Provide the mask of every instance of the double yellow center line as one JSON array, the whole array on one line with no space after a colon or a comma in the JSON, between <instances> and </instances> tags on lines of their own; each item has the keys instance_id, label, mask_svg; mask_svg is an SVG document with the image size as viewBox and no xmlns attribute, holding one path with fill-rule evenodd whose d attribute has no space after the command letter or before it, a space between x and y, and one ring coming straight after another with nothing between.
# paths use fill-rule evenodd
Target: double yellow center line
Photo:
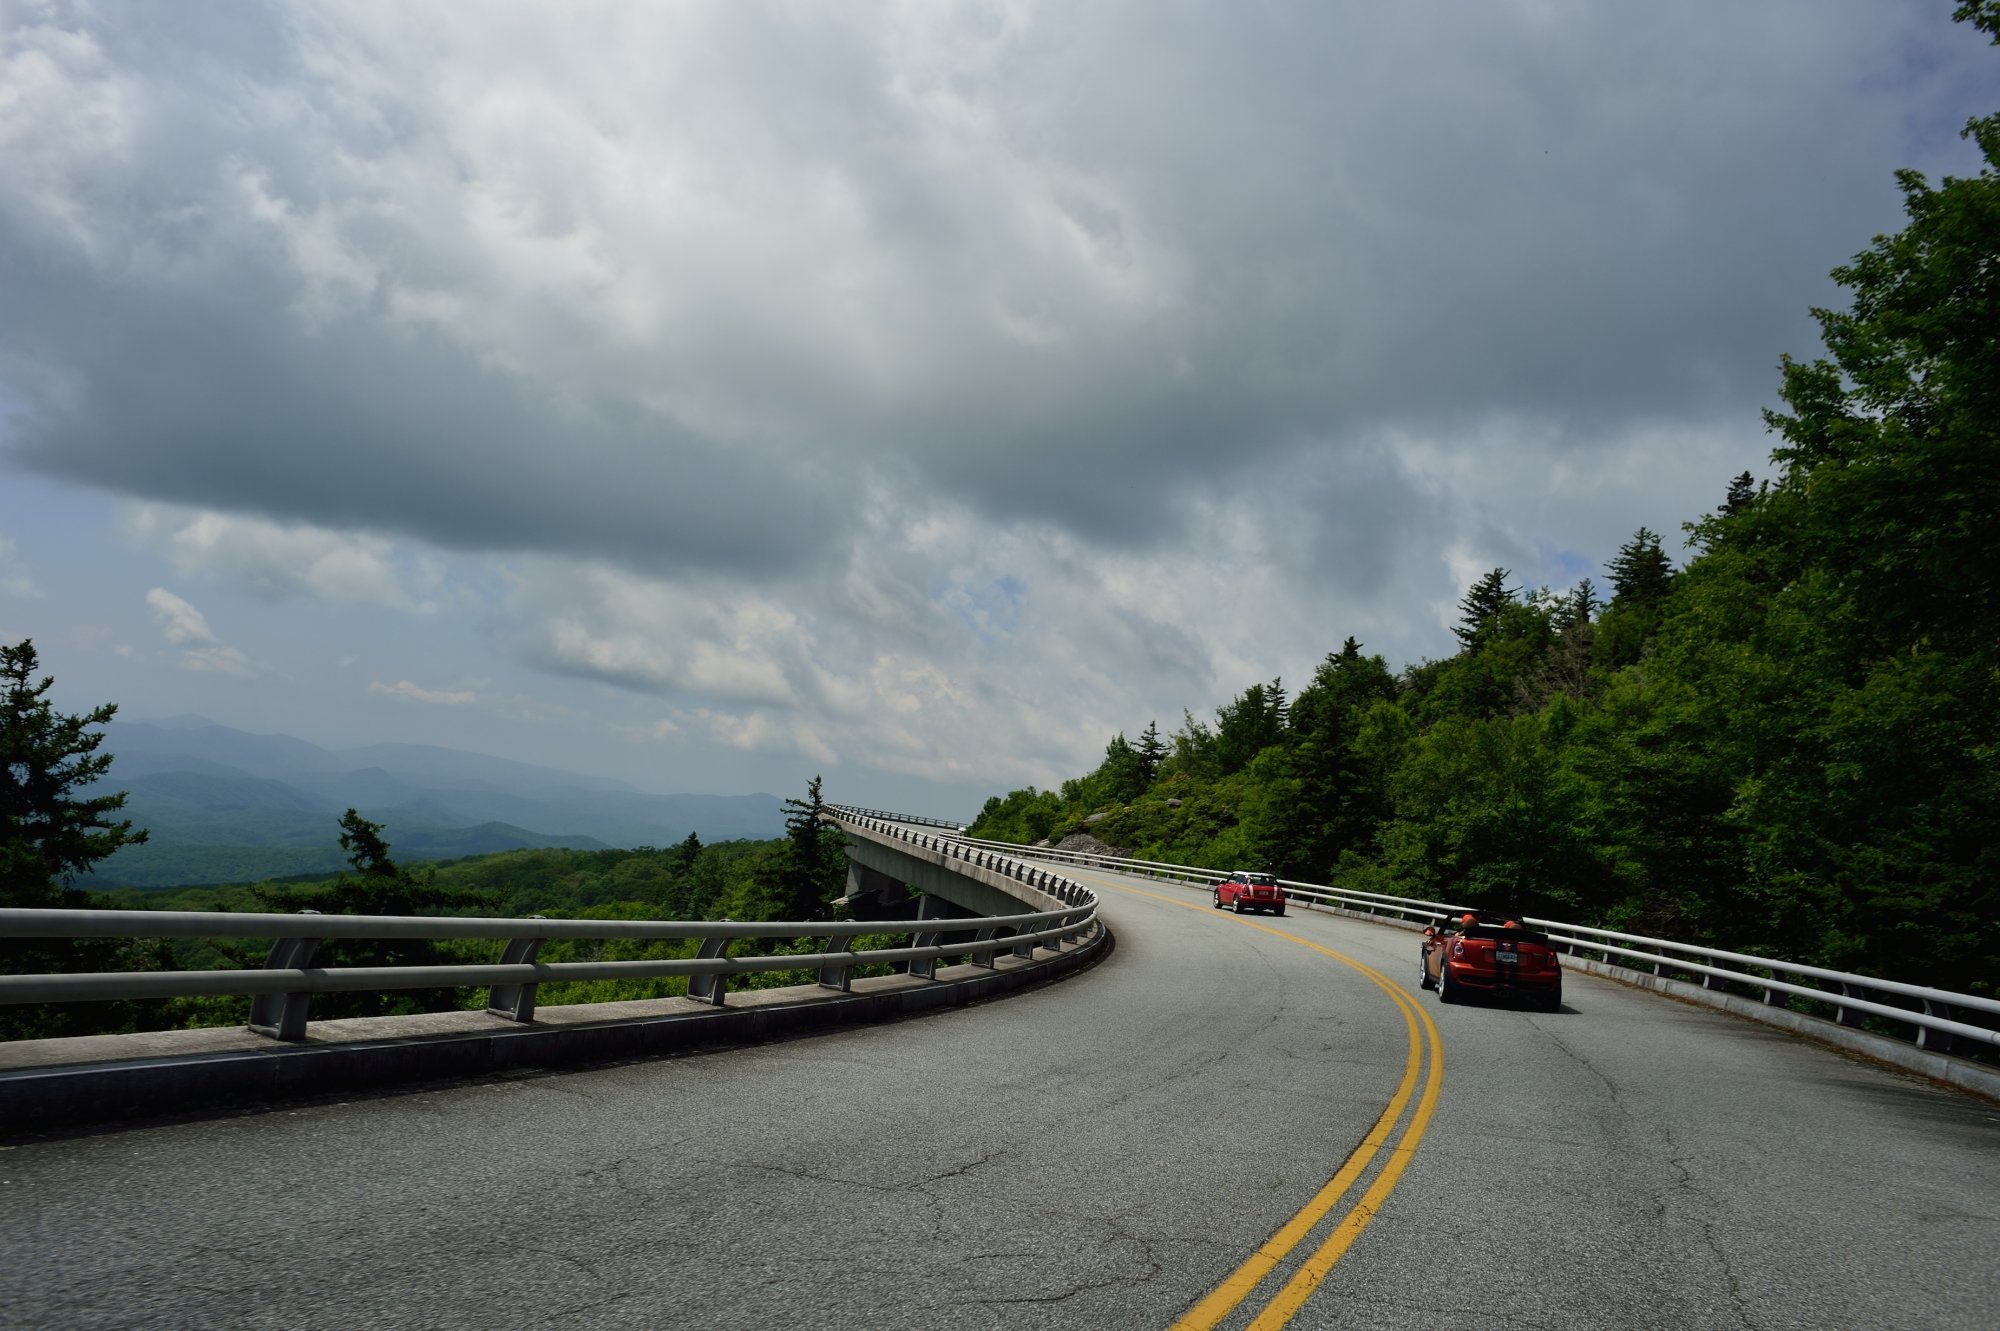
<instances>
[{"instance_id":1,"label":"double yellow center line","mask_svg":"<svg viewBox=\"0 0 2000 1331\"><path fill-rule=\"evenodd\" d=\"M1247 925L1318 952L1360 973L1392 999L1405 1021L1407 1041L1405 1067L1394 1095L1371 1129L1326 1184L1247 1259L1172 1326L1172 1331L1209 1331L1234 1312L1342 1201L1386 1147L1388 1157L1366 1190L1249 1324L1249 1331L1277 1331L1288 1323L1369 1223L1397 1183L1427 1129L1440 1092L1443 1073L1442 1040L1432 1018L1403 989L1376 970L1333 949L1268 925L1243 921ZM1200 909L1192 903L1117 883L1101 882L1103 886L1188 909ZM1413 1095L1418 1097L1415 1111L1403 1120Z\"/></svg>"}]
</instances>

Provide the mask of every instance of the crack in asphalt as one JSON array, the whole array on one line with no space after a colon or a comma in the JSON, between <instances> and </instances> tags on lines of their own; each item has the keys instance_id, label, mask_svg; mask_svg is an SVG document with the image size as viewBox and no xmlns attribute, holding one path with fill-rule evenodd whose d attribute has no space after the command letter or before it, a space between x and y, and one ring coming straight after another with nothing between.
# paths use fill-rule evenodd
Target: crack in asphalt
<instances>
[{"instance_id":1,"label":"crack in asphalt","mask_svg":"<svg viewBox=\"0 0 2000 1331\"><path fill-rule=\"evenodd\" d=\"M1162 1274L1163 1267L1154 1254L1149 1240L1129 1232L1115 1218L1110 1221L1117 1232L1098 1242L1099 1250L1124 1244L1136 1249L1145 1268L1141 1271L1127 1274L1115 1274L1096 1279L1079 1281L1058 1292L1036 1295L1020 1295L979 1300L984 1307L1033 1306L1048 1306L1063 1303L1083 1295L1114 1288L1133 1289L1149 1284Z\"/></svg>"},{"instance_id":2,"label":"crack in asphalt","mask_svg":"<svg viewBox=\"0 0 2000 1331\"><path fill-rule=\"evenodd\" d=\"M1658 1133L1670 1151L1666 1163L1675 1175L1651 1195L1654 1217L1665 1224L1670 1218L1672 1197L1678 1193L1697 1199L1693 1219L1705 1245L1721 1268L1737 1324L1752 1331L1758 1328L1743 1290L1741 1278L1719 1238L1714 1222L1704 1213L1710 1201L1696 1181L1688 1163L1698 1157L1686 1154L1671 1133L1651 1124L1651 1130ZM1639 1123L1617 1085L1591 1059L1566 1043L1558 1034L1537 1025L1549 1042L1600 1081L1606 1088L1613 1106L1636 1127Z\"/></svg>"},{"instance_id":3,"label":"crack in asphalt","mask_svg":"<svg viewBox=\"0 0 2000 1331\"><path fill-rule=\"evenodd\" d=\"M1758 1324L1752 1316L1739 1274L1717 1235L1715 1224L1704 1212L1709 1203L1705 1190L1697 1184L1689 1164L1698 1157L1679 1153L1682 1149L1670 1134L1666 1134L1669 1145L1676 1153L1668 1158L1667 1163L1677 1175L1671 1184L1671 1191L1682 1193L1696 1199L1694 1220L1701 1233L1703 1242L1722 1269L1738 1326L1756 1331Z\"/></svg>"},{"instance_id":4,"label":"crack in asphalt","mask_svg":"<svg viewBox=\"0 0 2000 1331\"><path fill-rule=\"evenodd\" d=\"M961 1164L912 1180L887 1183L818 1171L807 1167L762 1163L749 1163L747 1168L809 1182L840 1184L887 1195L904 1192L915 1192L930 1196L927 1190L933 1185L954 1178L962 1177L1006 1154L1007 1148L999 1148Z\"/></svg>"},{"instance_id":5,"label":"crack in asphalt","mask_svg":"<svg viewBox=\"0 0 2000 1331\"><path fill-rule=\"evenodd\" d=\"M574 1315L609 1306L633 1297L634 1291L626 1290L606 1297L547 1311L530 1322L521 1323L524 1327L558 1325Z\"/></svg>"},{"instance_id":6,"label":"crack in asphalt","mask_svg":"<svg viewBox=\"0 0 2000 1331\"><path fill-rule=\"evenodd\" d=\"M519 1246L514 1249L518 1253L544 1256L577 1268L585 1275L594 1280L601 1279L603 1273L599 1267L572 1254L554 1249Z\"/></svg>"},{"instance_id":7,"label":"crack in asphalt","mask_svg":"<svg viewBox=\"0 0 2000 1331\"><path fill-rule=\"evenodd\" d=\"M1594 1064L1591 1059L1572 1047L1554 1032L1538 1027L1555 1047L1582 1067L1601 1082L1608 1092L1612 1103L1628 1118L1632 1116L1629 1107L1625 1105L1621 1091L1615 1082Z\"/></svg>"}]
</instances>

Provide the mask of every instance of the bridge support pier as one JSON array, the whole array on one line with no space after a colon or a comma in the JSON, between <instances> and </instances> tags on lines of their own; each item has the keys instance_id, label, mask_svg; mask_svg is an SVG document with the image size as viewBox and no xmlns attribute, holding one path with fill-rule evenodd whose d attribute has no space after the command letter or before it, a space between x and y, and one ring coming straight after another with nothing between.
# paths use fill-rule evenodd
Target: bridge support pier
<instances>
[{"instance_id":1,"label":"bridge support pier","mask_svg":"<svg viewBox=\"0 0 2000 1331\"><path fill-rule=\"evenodd\" d=\"M917 915L922 898L912 898L904 880L849 857L846 892L843 899L849 907L853 918L861 920L904 919Z\"/></svg>"},{"instance_id":2,"label":"bridge support pier","mask_svg":"<svg viewBox=\"0 0 2000 1331\"><path fill-rule=\"evenodd\" d=\"M884 884L905 885L928 897L939 898L967 914L993 917L1019 914L1027 909L1019 898L968 874L957 872L944 864L881 842L850 836L847 848L850 863L848 896L852 899L858 886L880 899ZM857 918L864 913L857 908Z\"/></svg>"}]
</instances>

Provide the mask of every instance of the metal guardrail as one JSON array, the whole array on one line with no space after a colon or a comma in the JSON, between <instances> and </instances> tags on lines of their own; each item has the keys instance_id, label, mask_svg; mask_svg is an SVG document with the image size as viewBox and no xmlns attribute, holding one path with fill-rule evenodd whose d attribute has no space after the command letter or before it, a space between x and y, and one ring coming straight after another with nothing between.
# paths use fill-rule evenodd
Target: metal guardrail
<instances>
[{"instance_id":1,"label":"metal guardrail","mask_svg":"<svg viewBox=\"0 0 2000 1331\"><path fill-rule=\"evenodd\" d=\"M519 1022L532 1021L539 984L561 981L687 977L689 998L723 1007L730 975L815 969L821 986L849 991L856 967L887 963L933 979L938 961L960 955L989 970L1002 949L1021 957L1082 943L1098 928L1096 894L1084 885L1017 858L895 828L882 818L850 819L901 839L927 844L969 865L992 869L1063 903L1062 908L1002 916L923 920L787 922L562 920L541 918L361 916L211 912L0 909L0 938L237 938L274 940L263 969L0 975L0 1005L216 995L252 995L250 1029L285 1041L303 1040L312 993L488 986L488 1012ZM500 963L427 966L312 968L317 946L331 939L492 939L506 941ZM535 962L542 943L558 938L702 940L694 958L550 963ZM726 950L739 939L826 938L824 950L812 953L730 957ZM846 945L865 934L911 934L908 947L853 950Z\"/></svg>"},{"instance_id":2,"label":"metal guardrail","mask_svg":"<svg viewBox=\"0 0 2000 1331\"><path fill-rule=\"evenodd\" d=\"M843 814L859 818L866 817L889 823L947 828L961 833L968 824L962 821L945 820L916 815L902 814L890 811L842 805L823 805L826 809L839 811Z\"/></svg>"},{"instance_id":3,"label":"metal guardrail","mask_svg":"<svg viewBox=\"0 0 2000 1331\"><path fill-rule=\"evenodd\" d=\"M1837 1024L1858 1028L1868 1016L1894 1020L1914 1028L1917 1046L1935 1052L1949 1052L1958 1038L2000 1047L2000 1030L1959 1019L1976 1013L2000 1018L2000 1000L1764 957L1534 917L1523 917L1523 922L1548 934L1559 949L1574 954L1596 952L1604 965L1620 965L1613 957L1642 961L1655 975L1677 970L1698 977L1704 988L1721 989L1735 983L1760 991L1763 1003L1780 1008L1797 996L1834 1006ZM1464 906L1280 879L1288 895L1365 913L1427 919L1468 909ZM1026 847L970 837L960 839L971 846L1011 848L1015 853L1184 881L1219 883L1228 873L1199 867L1043 847ZM1916 1010L1877 1000L1893 996L1918 1003ZM1836 991L1796 981L1817 980L1837 986Z\"/></svg>"}]
</instances>

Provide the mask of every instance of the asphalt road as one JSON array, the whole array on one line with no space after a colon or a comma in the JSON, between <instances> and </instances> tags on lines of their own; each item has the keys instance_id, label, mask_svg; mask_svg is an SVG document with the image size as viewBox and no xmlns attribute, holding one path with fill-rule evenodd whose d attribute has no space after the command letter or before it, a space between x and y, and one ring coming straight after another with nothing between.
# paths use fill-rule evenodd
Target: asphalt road
<instances>
[{"instance_id":1,"label":"asphalt road","mask_svg":"<svg viewBox=\"0 0 2000 1331\"><path fill-rule=\"evenodd\" d=\"M1442 1005L1417 990L1413 934L1297 910L1281 921L1215 914L1193 890L1093 873L1119 944L1107 962L1059 984L968 1009L738 1051L114 1130L0 1147L0 1326L30 1328L703 1327L1168 1327L1196 1308L1223 1309L1215 1325L1312 1327L1993 1328L2000 1315L2000 1107L1703 1010L1572 973L1561 1014ZM1234 1299L1209 1296L1303 1209L1302 1238ZM1368 1141L1367 1164L1321 1217L1309 1205Z\"/></svg>"}]
</instances>

